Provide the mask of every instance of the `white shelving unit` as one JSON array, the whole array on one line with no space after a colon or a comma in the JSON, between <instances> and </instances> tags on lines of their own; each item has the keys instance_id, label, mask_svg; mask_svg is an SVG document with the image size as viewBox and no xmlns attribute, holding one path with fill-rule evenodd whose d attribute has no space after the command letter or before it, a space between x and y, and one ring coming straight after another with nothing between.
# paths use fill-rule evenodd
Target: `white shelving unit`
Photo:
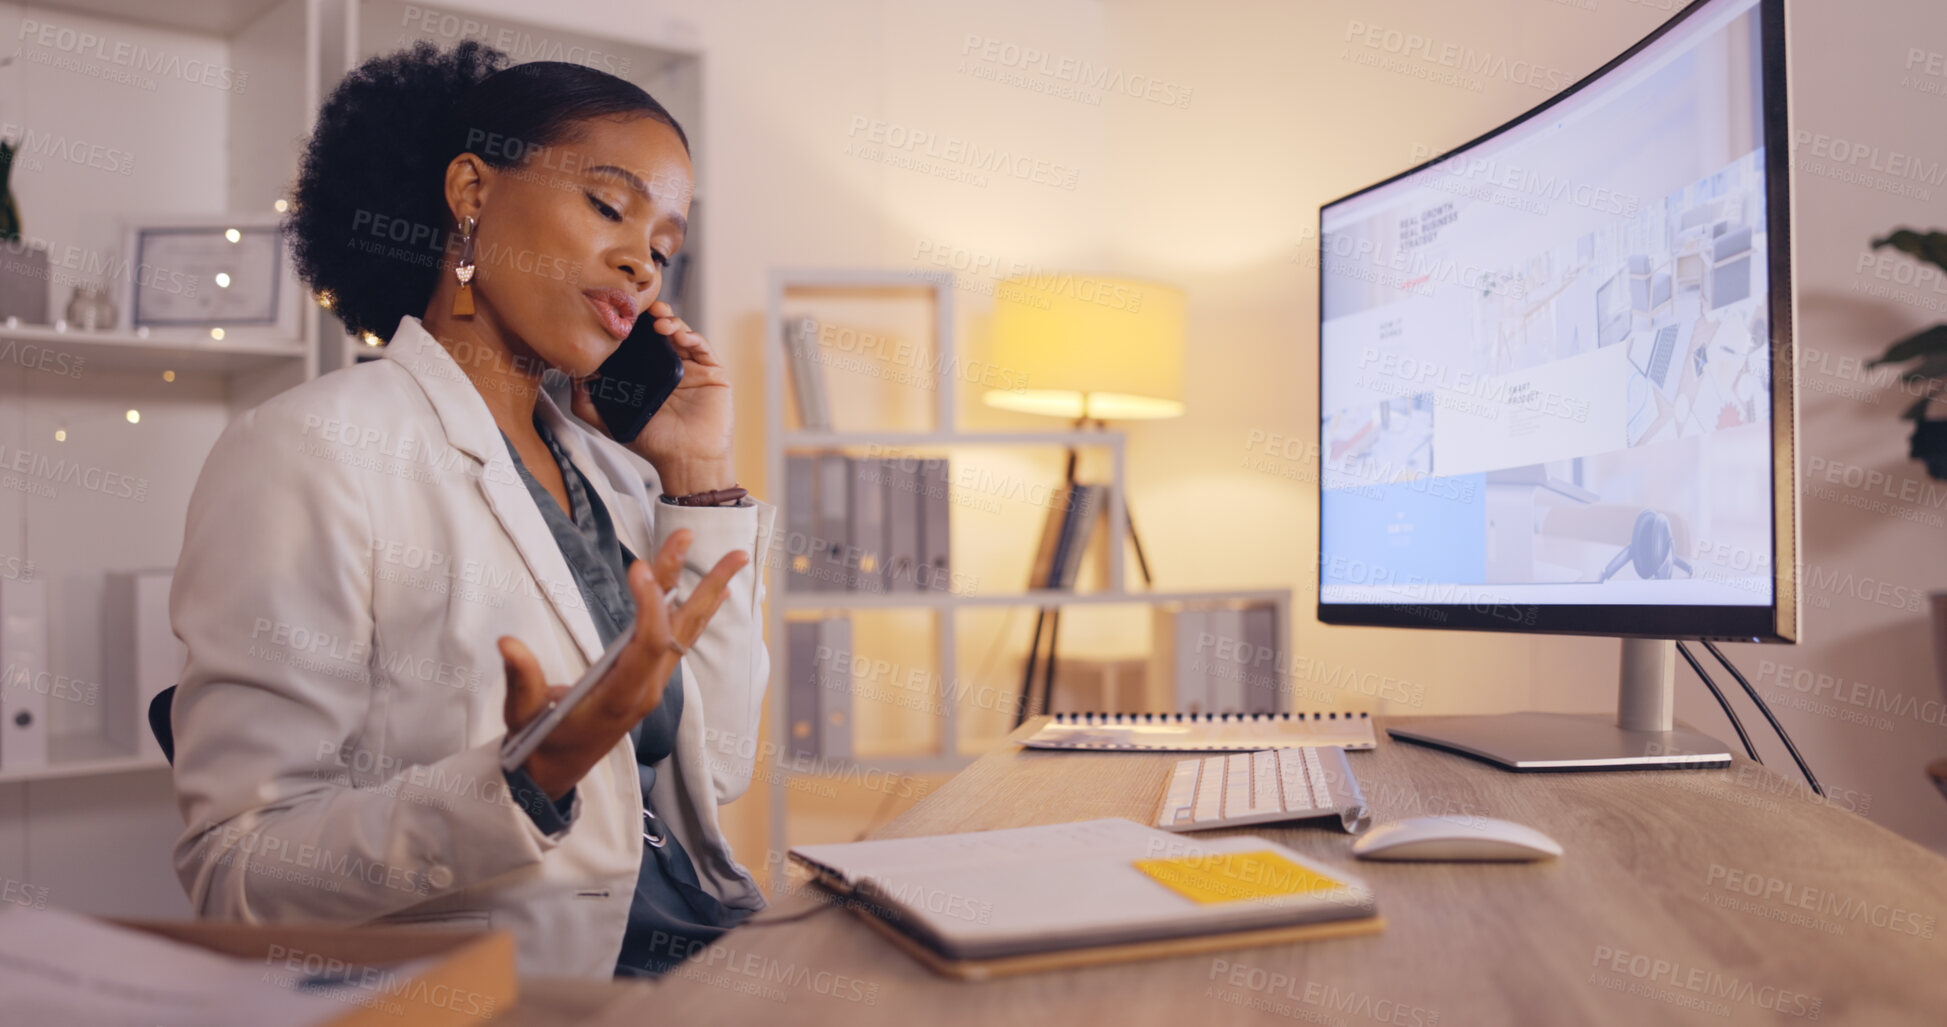
<instances>
[{"instance_id":1,"label":"white shelving unit","mask_svg":"<svg viewBox=\"0 0 1947 1027\"><path fill-rule=\"evenodd\" d=\"M105 282L118 308L115 328L99 331L0 321L0 408L0 442L7 450L141 481L140 498L17 474L32 487L0 488L0 555L30 563L48 588L48 665L29 669L92 684L93 703L49 696L47 764L9 766L0 751L0 876L45 889L49 905L108 915L177 917L190 913L169 857L181 828L165 761L110 733L109 704L136 701L127 683L105 679L102 603L107 572L173 565L181 545L188 498L208 451L231 417L318 374L316 319L302 314L288 336L235 329L221 342L197 331L130 331L127 225L158 219L259 219L276 215L325 85L317 55L325 49L330 0L241 0L208 4L162 4L139 0L39 0L31 6L0 4L0 28L18 43L12 62L0 70L0 123L128 154L126 176L58 159L49 151L12 174L26 237L49 247L48 320L61 320L75 283ZM119 52L144 55L139 66L104 59ZM136 710L134 730L146 733L146 717Z\"/></svg>"},{"instance_id":2,"label":"white shelving unit","mask_svg":"<svg viewBox=\"0 0 1947 1027\"><path fill-rule=\"evenodd\" d=\"M293 368L302 367L310 351L302 338L264 342L229 342L200 337L141 335L125 330L104 331L60 330L50 326L26 325L9 328L0 323L0 340L31 344L55 354L82 358L84 372L106 369L118 371L186 371L226 377L267 371L272 379L288 375Z\"/></svg>"},{"instance_id":3,"label":"white shelving unit","mask_svg":"<svg viewBox=\"0 0 1947 1027\"><path fill-rule=\"evenodd\" d=\"M787 533L790 521L783 488L789 454L864 448L940 452L969 446L1095 448L1106 450L1109 468L1107 589L1094 592L1028 589L1010 593L957 594L950 591L888 592L791 592L788 571L773 571L768 582L771 665L771 738L775 754L790 753L787 676L789 667L782 628L791 612L871 610L932 610L936 667L942 679L951 680L957 666L958 634L956 615L962 609L1020 607L1051 609L1064 606L1137 605L1255 600L1275 603L1281 636L1289 630L1291 593L1288 589L1201 591L1129 591L1122 557L1127 543L1125 437L1117 431L960 432L952 376L935 380L932 431L808 431L787 425L785 414L790 362L783 354L785 312L793 292L839 293L921 289L931 292L933 348L929 358L941 370L958 367L952 273L843 269L775 269L769 279L765 342L766 480L771 482L777 513L773 534ZM819 772L840 772L852 768L909 774L958 771L980 754L959 749L956 703L948 698L939 705L941 746L933 755L825 761ZM759 767L759 777L769 782L771 848L780 852L788 849L788 796L793 778L807 776L781 762L772 768Z\"/></svg>"},{"instance_id":4,"label":"white shelving unit","mask_svg":"<svg viewBox=\"0 0 1947 1027\"><path fill-rule=\"evenodd\" d=\"M23 768L14 770L0 770L0 784L56 780L133 771L166 770L170 764L161 757L129 753L124 746L99 735L81 734L57 737L50 740L48 766Z\"/></svg>"},{"instance_id":5,"label":"white shelving unit","mask_svg":"<svg viewBox=\"0 0 1947 1027\"><path fill-rule=\"evenodd\" d=\"M123 226L154 216L207 219L271 217L296 169L296 146L268 149L241 141L305 137L322 90L314 55L322 46L324 0L258 0L217 5L165 5L126 0L49 0L9 11L21 21L21 52L5 74L0 112L29 133L71 131L112 150L127 151L142 174L119 176L84 167L16 166L13 182L28 237L49 247L48 316L58 324L0 323L0 347L36 358L0 366L0 443L47 458L138 478L148 483L142 500L116 502L75 488L6 490L0 497L0 547L43 571L50 589L49 671L97 685L94 708L55 698L49 702L49 760L45 766L9 766L0 751L0 784L11 785L167 767L105 734L101 705L133 699L121 682L104 681L100 609L105 572L175 563L187 497L209 448L232 416L317 374L315 319L300 315L294 336L235 331L224 341L195 330L130 330ZM155 67L219 67L221 78L172 78L163 71L129 83L84 74L90 54L54 61L79 33L154 56ZM116 327L100 331L58 325L75 283L105 282L118 308ZM26 32L28 20L51 30Z\"/></svg>"}]
</instances>

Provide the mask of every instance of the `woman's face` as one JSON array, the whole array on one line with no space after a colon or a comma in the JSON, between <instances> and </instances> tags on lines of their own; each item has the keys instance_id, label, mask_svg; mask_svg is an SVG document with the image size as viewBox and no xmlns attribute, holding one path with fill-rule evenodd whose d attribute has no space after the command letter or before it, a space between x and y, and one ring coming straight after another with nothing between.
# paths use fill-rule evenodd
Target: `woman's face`
<instances>
[{"instance_id":1,"label":"woman's face","mask_svg":"<svg viewBox=\"0 0 1947 1027\"><path fill-rule=\"evenodd\" d=\"M665 270L684 243L693 182L690 160L674 129L649 117L587 119L567 141L529 149L518 167L483 167L474 247L476 308L516 339L524 341L542 361L576 378L595 372L661 291ZM522 144L508 140L496 153L518 154ZM479 148L495 151L491 137Z\"/></svg>"}]
</instances>

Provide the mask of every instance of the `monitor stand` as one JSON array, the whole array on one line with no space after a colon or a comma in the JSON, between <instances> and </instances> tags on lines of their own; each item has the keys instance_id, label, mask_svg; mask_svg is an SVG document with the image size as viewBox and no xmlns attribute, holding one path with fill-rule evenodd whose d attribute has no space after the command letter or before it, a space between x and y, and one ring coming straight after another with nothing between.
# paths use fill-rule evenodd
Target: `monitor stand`
<instances>
[{"instance_id":1,"label":"monitor stand","mask_svg":"<svg viewBox=\"0 0 1947 1027\"><path fill-rule=\"evenodd\" d=\"M1675 643L1671 640L1623 639L1617 717L1529 712L1496 715L1410 719L1387 726L1392 738L1441 748L1487 761L1512 771L1559 771L1724 768L1733 760L1728 748L1711 737L1674 724Z\"/></svg>"}]
</instances>

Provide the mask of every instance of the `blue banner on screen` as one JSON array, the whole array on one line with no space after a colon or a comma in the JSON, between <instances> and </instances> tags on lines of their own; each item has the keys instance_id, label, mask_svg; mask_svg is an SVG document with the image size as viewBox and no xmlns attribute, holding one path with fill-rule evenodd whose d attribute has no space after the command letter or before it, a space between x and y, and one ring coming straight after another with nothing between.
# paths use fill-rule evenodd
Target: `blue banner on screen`
<instances>
[{"instance_id":1,"label":"blue banner on screen","mask_svg":"<svg viewBox=\"0 0 1947 1027\"><path fill-rule=\"evenodd\" d=\"M1321 564L1321 579L1328 584L1408 587L1447 583L1478 583L1485 580L1486 547L1484 475L1470 475L1443 479L1428 478L1367 488L1327 490L1323 493L1326 559Z\"/></svg>"}]
</instances>

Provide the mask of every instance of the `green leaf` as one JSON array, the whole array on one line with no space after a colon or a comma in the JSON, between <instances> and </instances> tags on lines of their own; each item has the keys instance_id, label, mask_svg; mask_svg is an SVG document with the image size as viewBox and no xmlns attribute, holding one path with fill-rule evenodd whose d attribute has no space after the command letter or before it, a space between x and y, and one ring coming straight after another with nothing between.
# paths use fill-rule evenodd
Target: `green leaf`
<instances>
[{"instance_id":1,"label":"green leaf","mask_svg":"<svg viewBox=\"0 0 1947 1027\"><path fill-rule=\"evenodd\" d=\"M1892 343L1882 355L1869 363L1868 368L1893 363L1900 363L1917 358L1947 351L1947 324L1937 324Z\"/></svg>"},{"instance_id":2,"label":"green leaf","mask_svg":"<svg viewBox=\"0 0 1947 1027\"><path fill-rule=\"evenodd\" d=\"M1947 272L1947 233L1934 231L1923 234L1902 227L1882 238L1871 240L1871 247L1876 250L1890 246L1918 259L1930 263Z\"/></svg>"},{"instance_id":3,"label":"green leaf","mask_svg":"<svg viewBox=\"0 0 1947 1027\"><path fill-rule=\"evenodd\" d=\"M1920 365L1903 373L1901 379L1909 383L1947 376L1947 354L1935 353L1926 357Z\"/></svg>"}]
</instances>

